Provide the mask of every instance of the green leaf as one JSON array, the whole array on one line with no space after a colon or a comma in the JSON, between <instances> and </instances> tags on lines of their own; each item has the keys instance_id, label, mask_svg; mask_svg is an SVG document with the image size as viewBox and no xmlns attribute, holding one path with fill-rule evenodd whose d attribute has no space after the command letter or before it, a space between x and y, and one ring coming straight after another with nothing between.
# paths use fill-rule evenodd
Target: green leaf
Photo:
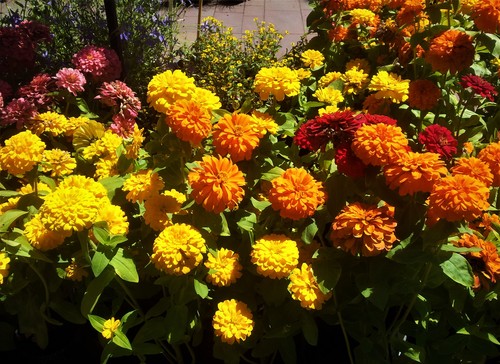
<instances>
[{"instance_id":1,"label":"green leaf","mask_svg":"<svg viewBox=\"0 0 500 364\"><path fill-rule=\"evenodd\" d=\"M1 240L7 244L7 251L11 254L21 257L25 257L43 261L50 263L54 263L52 261L39 251L33 248L33 246L29 243L27 239L24 235L20 235L14 240L3 239Z\"/></svg>"},{"instance_id":2,"label":"green leaf","mask_svg":"<svg viewBox=\"0 0 500 364\"><path fill-rule=\"evenodd\" d=\"M29 212L14 209L4 212L0 217L0 233L3 232L7 232L9 228L14 222L16 220L20 217L27 214Z\"/></svg>"},{"instance_id":3,"label":"green leaf","mask_svg":"<svg viewBox=\"0 0 500 364\"><path fill-rule=\"evenodd\" d=\"M313 271L317 281L320 288L323 293L328 293L334 289L340 277L342 269L340 265L336 262L324 259L326 260L318 260L313 263Z\"/></svg>"},{"instance_id":4,"label":"green leaf","mask_svg":"<svg viewBox=\"0 0 500 364\"><path fill-rule=\"evenodd\" d=\"M100 275L90 282L84 295L81 304L80 310L83 316L87 317L89 313L93 310L99 299L102 292L107 285L112 281L115 276L115 273L113 269L108 266Z\"/></svg>"},{"instance_id":5,"label":"green leaf","mask_svg":"<svg viewBox=\"0 0 500 364\"><path fill-rule=\"evenodd\" d=\"M194 279L194 288L197 294L202 298L207 298L209 293L209 289L206 283L201 281L197 279Z\"/></svg>"},{"instance_id":6,"label":"green leaf","mask_svg":"<svg viewBox=\"0 0 500 364\"><path fill-rule=\"evenodd\" d=\"M276 178L281 176L284 172L284 171L282 168L278 167L274 167L268 171L262 174L262 175L261 179L269 181L271 181Z\"/></svg>"},{"instance_id":7,"label":"green leaf","mask_svg":"<svg viewBox=\"0 0 500 364\"><path fill-rule=\"evenodd\" d=\"M150 340L156 339L160 339L165 337L167 333L167 329L165 323L164 317L157 317L152 319L145 322L140 328L133 340L134 348L136 344L144 343Z\"/></svg>"},{"instance_id":8,"label":"green leaf","mask_svg":"<svg viewBox=\"0 0 500 364\"><path fill-rule=\"evenodd\" d=\"M315 221L316 220L311 220L311 221L304 229L302 233L301 238L304 242L308 244L312 243L316 234L318 230L318 227Z\"/></svg>"},{"instance_id":9,"label":"green leaf","mask_svg":"<svg viewBox=\"0 0 500 364\"><path fill-rule=\"evenodd\" d=\"M0 192L0 197L9 197L7 198L19 196L21 193L19 191L3 190L1 191Z\"/></svg>"},{"instance_id":10,"label":"green leaf","mask_svg":"<svg viewBox=\"0 0 500 364\"><path fill-rule=\"evenodd\" d=\"M125 334L119 329L114 333L114 335L112 338L112 342L118 346L125 349L132 350L132 347L129 340Z\"/></svg>"},{"instance_id":11,"label":"green leaf","mask_svg":"<svg viewBox=\"0 0 500 364\"><path fill-rule=\"evenodd\" d=\"M108 193L108 197L111 201L112 200L114 196L117 189L122 187L124 182L126 178L125 178L121 176L112 176L110 177L104 178L98 181L107 189Z\"/></svg>"},{"instance_id":12,"label":"green leaf","mask_svg":"<svg viewBox=\"0 0 500 364\"><path fill-rule=\"evenodd\" d=\"M136 266L133 259L127 256L126 252L122 248L118 248L114 256L109 263L110 265L114 267L117 275L124 280L130 282L135 283L139 283L139 278Z\"/></svg>"},{"instance_id":13,"label":"green leaf","mask_svg":"<svg viewBox=\"0 0 500 364\"><path fill-rule=\"evenodd\" d=\"M103 327L106 320L106 319L96 315L88 314L90 315L87 315L89 321L93 328L100 333L103 331Z\"/></svg>"},{"instance_id":14,"label":"green leaf","mask_svg":"<svg viewBox=\"0 0 500 364\"><path fill-rule=\"evenodd\" d=\"M167 340L170 344L174 344L179 342L184 336L187 325L187 320L188 310L186 305L175 305L170 308L167 312L165 320L165 325L167 332Z\"/></svg>"},{"instance_id":15,"label":"green leaf","mask_svg":"<svg viewBox=\"0 0 500 364\"><path fill-rule=\"evenodd\" d=\"M105 252L98 250L94 253L94 254L92 258L91 265L92 270L95 277L98 277L102 272L109 264L111 260L107 257Z\"/></svg>"},{"instance_id":16,"label":"green leaf","mask_svg":"<svg viewBox=\"0 0 500 364\"><path fill-rule=\"evenodd\" d=\"M250 213L250 214L241 218L237 223L238 227L243 230L246 231L254 231L255 225L257 222L257 218L255 214L254 213Z\"/></svg>"},{"instance_id":17,"label":"green leaf","mask_svg":"<svg viewBox=\"0 0 500 364\"><path fill-rule=\"evenodd\" d=\"M102 244L107 245L109 241L109 235L108 231L104 228L97 225L95 225L92 227L92 231L94 235L94 236L100 244Z\"/></svg>"},{"instance_id":18,"label":"green leaf","mask_svg":"<svg viewBox=\"0 0 500 364\"><path fill-rule=\"evenodd\" d=\"M444 274L450 278L457 283L466 287L471 287L474 283L474 279L472 269L466 258L461 255L453 252L449 259L445 260L439 264Z\"/></svg>"},{"instance_id":19,"label":"green leaf","mask_svg":"<svg viewBox=\"0 0 500 364\"><path fill-rule=\"evenodd\" d=\"M252 197L251 198L251 203L253 207L260 211L262 211L266 208L271 205L271 202L267 201L268 200L262 201L260 201Z\"/></svg>"},{"instance_id":20,"label":"green leaf","mask_svg":"<svg viewBox=\"0 0 500 364\"><path fill-rule=\"evenodd\" d=\"M302 330L304 337L308 343L309 345L316 346L318 341L318 328L316 323L314 319L309 313L310 312L305 312L302 316Z\"/></svg>"},{"instance_id":21,"label":"green leaf","mask_svg":"<svg viewBox=\"0 0 500 364\"><path fill-rule=\"evenodd\" d=\"M83 317L75 304L71 304L70 302L63 300L59 298L52 298L48 306L53 310L65 320L72 323L77 324L83 324L86 322L85 317Z\"/></svg>"}]
</instances>

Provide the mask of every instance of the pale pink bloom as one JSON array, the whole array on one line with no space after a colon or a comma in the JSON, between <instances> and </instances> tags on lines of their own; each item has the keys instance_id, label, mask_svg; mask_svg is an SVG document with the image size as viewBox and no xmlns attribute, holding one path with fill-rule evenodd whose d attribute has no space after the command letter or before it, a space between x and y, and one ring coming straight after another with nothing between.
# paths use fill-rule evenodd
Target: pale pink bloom
<instances>
[{"instance_id":1,"label":"pale pink bloom","mask_svg":"<svg viewBox=\"0 0 500 364\"><path fill-rule=\"evenodd\" d=\"M68 68L63 68L58 71L55 77L56 79L56 84L59 88L63 88L67 90L71 93L76 96L78 92L82 92L86 83L86 79L82 72L76 69Z\"/></svg>"}]
</instances>

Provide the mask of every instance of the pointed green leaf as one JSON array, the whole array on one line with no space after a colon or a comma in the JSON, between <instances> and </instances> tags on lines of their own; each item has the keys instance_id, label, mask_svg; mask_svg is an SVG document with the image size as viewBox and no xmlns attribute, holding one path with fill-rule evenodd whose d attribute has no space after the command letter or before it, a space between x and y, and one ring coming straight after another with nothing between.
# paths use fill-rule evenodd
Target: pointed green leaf
<instances>
[{"instance_id":1,"label":"pointed green leaf","mask_svg":"<svg viewBox=\"0 0 500 364\"><path fill-rule=\"evenodd\" d=\"M107 320L97 315L88 314L90 315L87 315L89 321L93 328L100 333L103 331L104 322Z\"/></svg>"},{"instance_id":2,"label":"pointed green leaf","mask_svg":"<svg viewBox=\"0 0 500 364\"><path fill-rule=\"evenodd\" d=\"M94 276L97 277L101 274L104 269L109 265L110 261L110 259L106 256L105 252L97 250L94 254L92 258L91 266Z\"/></svg>"},{"instance_id":3,"label":"pointed green leaf","mask_svg":"<svg viewBox=\"0 0 500 364\"><path fill-rule=\"evenodd\" d=\"M206 283L201 281L197 279L194 279L194 288L196 292L200 297L204 299L204 298L208 297L209 291L209 289Z\"/></svg>"},{"instance_id":4,"label":"pointed green leaf","mask_svg":"<svg viewBox=\"0 0 500 364\"><path fill-rule=\"evenodd\" d=\"M27 214L29 212L14 209L4 212L0 217L0 232L7 232L9 228L14 222L16 220L20 217Z\"/></svg>"},{"instance_id":5,"label":"pointed green leaf","mask_svg":"<svg viewBox=\"0 0 500 364\"><path fill-rule=\"evenodd\" d=\"M308 343L309 345L316 346L318 341L318 328L316 323L314 319L310 314L309 312L304 312L304 313L302 317L302 330L304 337Z\"/></svg>"},{"instance_id":6,"label":"pointed green leaf","mask_svg":"<svg viewBox=\"0 0 500 364\"><path fill-rule=\"evenodd\" d=\"M87 317L89 313L93 310L96 304L99 299L101 294L104 289L113 279L115 275L115 271L108 266L104 271L89 284L82 300L81 307L80 309L83 316Z\"/></svg>"},{"instance_id":7,"label":"pointed green leaf","mask_svg":"<svg viewBox=\"0 0 500 364\"><path fill-rule=\"evenodd\" d=\"M132 347L129 340L125 334L119 329L114 333L112 340L112 342L116 345L125 349L132 350Z\"/></svg>"},{"instance_id":8,"label":"pointed green leaf","mask_svg":"<svg viewBox=\"0 0 500 364\"><path fill-rule=\"evenodd\" d=\"M115 255L111 260L110 263L115 269L116 274L121 278L126 281L130 282L135 283L139 282L139 278L137 270L134 262L132 258L128 257L126 253L122 248L118 248Z\"/></svg>"},{"instance_id":9,"label":"pointed green leaf","mask_svg":"<svg viewBox=\"0 0 500 364\"><path fill-rule=\"evenodd\" d=\"M471 287L474 283L474 279L472 269L466 258L459 254L453 253L450 258L440 263L439 265L442 269L443 273L457 283L462 285L466 287Z\"/></svg>"}]
</instances>

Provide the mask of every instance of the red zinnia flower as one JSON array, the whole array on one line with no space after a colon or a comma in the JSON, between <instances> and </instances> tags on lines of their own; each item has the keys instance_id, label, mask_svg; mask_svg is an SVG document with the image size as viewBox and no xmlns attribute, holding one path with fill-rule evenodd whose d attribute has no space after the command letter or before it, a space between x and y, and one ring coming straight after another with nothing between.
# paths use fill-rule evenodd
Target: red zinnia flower
<instances>
[{"instance_id":1,"label":"red zinnia flower","mask_svg":"<svg viewBox=\"0 0 500 364\"><path fill-rule=\"evenodd\" d=\"M28 85L23 86L17 91L17 95L19 98L23 98L30 102L35 106L39 108L46 106L52 101L52 97L47 94L54 90L54 86L53 79L47 74L37 74Z\"/></svg>"},{"instance_id":2,"label":"red zinnia flower","mask_svg":"<svg viewBox=\"0 0 500 364\"><path fill-rule=\"evenodd\" d=\"M8 104L0 111L0 125L7 125L16 124L17 129L21 129L24 124L28 122L36 116L37 111L33 104L27 100L23 98L14 99Z\"/></svg>"},{"instance_id":3,"label":"red zinnia flower","mask_svg":"<svg viewBox=\"0 0 500 364\"><path fill-rule=\"evenodd\" d=\"M495 97L498 93L492 85L488 82L482 78L478 76L470 74L471 75L465 75L461 78L460 85L465 88L470 88L475 93L493 102Z\"/></svg>"},{"instance_id":4,"label":"red zinnia flower","mask_svg":"<svg viewBox=\"0 0 500 364\"><path fill-rule=\"evenodd\" d=\"M337 166L338 171L349 177L354 178L359 178L364 176L366 171L366 165L356 156L352 150L349 142L343 142L336 148L335 155L335 162Z\"/></svg>"},{"instance_id":5,"label":"red zinnia flower","mask_svg":"<svg viewBox=\"0 0 500 364\"><path fill-rule=\"evenodd\" d=\"M433 124L424 129L418 136L418 141L425 146L425 149L429 152L437 153L447 159L451 158L451 157L457 153L457 148L458 142L453 136L450 130L445 127L435 124Z\"/></svg>"}]
</instances>

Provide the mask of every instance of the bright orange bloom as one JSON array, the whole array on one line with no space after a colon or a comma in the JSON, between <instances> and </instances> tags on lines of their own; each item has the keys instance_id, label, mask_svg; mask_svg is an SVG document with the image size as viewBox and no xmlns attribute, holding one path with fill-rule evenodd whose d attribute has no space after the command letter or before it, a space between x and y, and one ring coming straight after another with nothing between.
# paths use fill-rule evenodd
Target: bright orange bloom
<instances>
[{"instance_id":1,"label":"bright orange bloom","mask_svg":"<svg viewBox=\"0 0 500 364\"><path fill-rule=\"evenodd\" d=\"M455 165L451 169L452 174L455 175L461 174L470 176L484 183L488 187L490 187L493 181L493 175L487 163L478 158L474 157L470 157L468 158L461 158L457 160Z\"/></svg>"},{"instance_id":2,"label":"bright orange bloom","mask_svg":"<svg viewBox=\"0 0 500 364\"><path fill-rule=\"evenodd\" d=\"M420 110L430 110L434 108L437 104L441 96L441 92L439 88L432 81L424 79L419 79L411 82L409 86L409 96L408 103L412 108L416 108Z\"/></svg>"},{"instance_id":3,"label":"bright orange bloom","mask_svg":"<svg viewBox=\"0 0 500 364\"><path fill-rule=\"evenodd\" d=\"M204 207L204 209L210 212L219 213L227 209L236 209L244 196L244 191L242 187L246 184L243 174L231 160L222 157L204 156L202 162L199 163L199 167L193 169L188 175L188 180L193 190L192 194L196 202Z\"/></svg>"},{"instance_id":4,"label":"bright orange bloom","mask_svg":"<svg viewBox=\"0 0 500 364\"><path fill-rule=\"evenodd\" d=\"M449 221L460 221L462 220L471 221L479 217L490 205L488 201L489 195L489 190L483 183L472 177L465 175L455 175L446 177L436 181L431 192L428 202L429 207L428 212L428 224L431 225L442 218Z\"/></svg>"},{"instance_id":5,"label":"bright orange bloom","mask_svg":"<svg viewBox=\"0 0 500 364\"><path fill-rule=\"evenodd\" d=\"M271 203L274 210L279 210L281 217L288 218L295 220L312 216L318 207L326 202L326 196L321 182L316 181L304 168L288 168L281 176L271 180L272 186L268 193L268 198Z\"/></svg>"},{"instance_id":6,"label":"bright orange bloom","mask_svg":"<svg viewBox=\"0 0 500 364\"><path fill-rule=\"evenodd\" d=\"M394 207L387 205L380 207L356 202L346 206L336 217L333 222L332 227L331 238L334 246L355 255L359 253L364 256L374 256L379 254L384 251L389 251L397 239L395 235L395 230L397 223L394 217Z\"/></svg>"},{"instance_id":7,"label":"bright orange bloom","mask_svg":"<svg viewBox=\"0 0 500 364\"><path fill-rule=\"evenodd\" d=\"M167 111L167 115L166 122L179 139L189 142L194 146L198 146L205 137L209 136L212 127L211 120L211 114L208 109L195 100L189 100L181 99L174 102Z\"/></svg>"},{"instance_id":8,"label":"bright orange bloom","mask_svg":"<svg viewBox=\"0 0 500 364\"><path fill-rule=\"evenodd\" d=\"M472 65L475 52L472 38L464 32L453 29L449 29L432 39L430 46L425 56L425 60L431 64L433 70L443 73L449 71L454 74L467 68Z\"/></svg>"},{"instance_id":9,"label":"bright orange bloom","mask_svg":"<svg viewBox=\"0 0 500 364\"><path fill-rule=\"evenodd\" d=\"M481 0L474 5L472 13L472 17L477 28L482 31L490 33L498 33L500 29L500 0Z\"/></svg>"},{"instance_id":10,"label":"bright orange bloom","mask_svg":"<svg viewBox=\"0 0 500 364\"><path fill-rule=\"evenodd\" d=\"M430 192L435 182L443 176L447 175L448 171L443 160L440 159L440 155L436 153L419 153L409 152L406 154L402 154L400 159L396 163L387 165L384 169L385 178L391 189L399 188L398 193L402 196L409 194L412 195L416 192Z\"/></svg>"},{"instance_id":11,"label":"bright orange bloom","mask_svg":"<svg viewBox=\"0 0 500 364\"><path fill-rule=\"evenodd\" d=\"M500 142L495 142L497 143L492 143L488 145L478 153L478 158L484 162L487 163L493 175L493 181L492 186L496 187L500 186Z\"/></svg>"},{"instance_id":12,"label":"bright orange bloom","mask_svg":"<svg viewBox=\"0 0 500 364\"><path fill-rule=\"evenodd\" d=\"M381 123L376 124L366 124L357 129L351 147L356 156L361 159L363 163L378 166L395 162L400 159L400 155L406 153L408 145L408 140L403 133L401 128L397 126Z\"/></svg>"},{"instance_id":13,"label":"bright orange bloom","mask_svg":"<svg viewBox=\"0 0 500 364\"><path fill-rule=\"evenodd\" d=\"M245 114L234 113L223 116L214 127L213 136L213 142L216 152L222 155L230 154L233 161L236 162L243 160L250 160L253 150L258 146L261 135L254 119L250 116Z\"/></svg>"}]
</instances>

